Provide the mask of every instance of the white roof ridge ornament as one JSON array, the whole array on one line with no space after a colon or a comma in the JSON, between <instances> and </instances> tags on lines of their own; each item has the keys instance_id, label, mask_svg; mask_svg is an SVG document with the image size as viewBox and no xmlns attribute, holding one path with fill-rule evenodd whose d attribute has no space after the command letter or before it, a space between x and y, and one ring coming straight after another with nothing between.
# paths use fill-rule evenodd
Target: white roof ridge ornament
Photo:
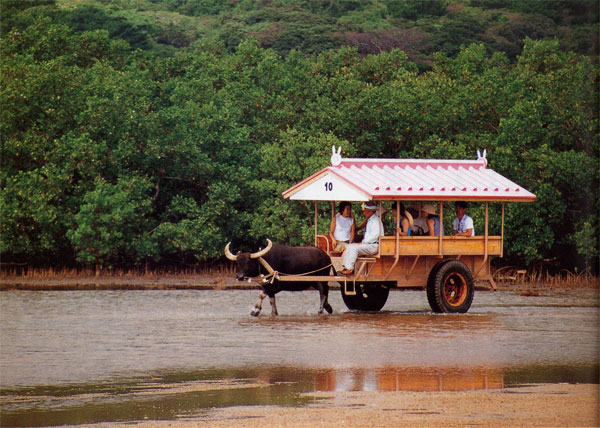
<instances>
[{"instance_id":1,"label":"white roof ridge ornament","mask_svg":"<svg viewBox=\"0 0 600 428\"><path fill-rule=\"evenodd\" d=\"M482 155L478 149L477 152L477 160L479 161L483 161L484 167L487 167L488 162L486 156L487 150L485 149L484 148L483 153Z\"/></svg>"},{"instance_id":2,"label":"white roof ridge ornament","mask_svg":"<svg viewBox=\"0 0 600 428\"><path fill-rule=\"evenodd\" d=\"M336 149L334 144L332 147L331 166L336 166L340 165L342 161L341 152L341 145L338 149L337 153L336 154Z\"/></svg>"}]
</instances>

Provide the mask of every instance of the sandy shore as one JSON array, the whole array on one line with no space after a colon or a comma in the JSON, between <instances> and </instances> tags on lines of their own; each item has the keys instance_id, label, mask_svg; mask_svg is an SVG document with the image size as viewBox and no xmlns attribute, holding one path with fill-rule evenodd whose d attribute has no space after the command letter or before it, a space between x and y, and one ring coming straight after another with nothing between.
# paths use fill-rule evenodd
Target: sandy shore
<instances>
[{"instance_id":1,"label":"sandy shore","mask_svg":"<svg viewBox=\"0 0 600 428\"><path fill-rule=\"evenodd\" d=\"M126 425L141 428L155 428L172 427L177 428L200 427L222 428L255 427L290 428L335 427L462 427L470 426L483 427L598 427L600 423L598 409L599 385L545 384L495 390L456 392L338 392L307 394L316 400L306 407L248 406L210 409L203 416L182 420L158 421L147 421ZM88 425L90 427L116 427L121 425L117 423Z\"/></svg>"},{"instance_id":2,"label":"sandy shore","mask_svg":"<svg viewBox=\"0 0 600 428\"><path fill-rule=\"evenodd\" d=\"M0 290L160 290L183 289L206 290L247 289L260 289L258 279L251 282L243 281L236 281L233 275L225 277L202 275L196 275L188 277L170 276L145 277L120 276L65 278L36 278L18 277L0 278Z\"/></svg>"},{"instance_id":3,"label":"sandy shore","mask_svg":"<svg viewBox=\"0 0 600 428\"><path fill-rule=\"evenodd\" d=\"M260 279L254 278L251 282L245 281L236 281L234 273L220 274L158 274L138 275L134 274L92 275L56 275L35 275L30 276L8 275L1 273L0 278L0 291L11 290L173 290L221 290L260 289ZM594 277L588 282L575 284L569 281L559 282L552 284L523 284L513 281L496 281L498 290L521 292L521 294L535 296L555 290L567 290L598 289L600 285L600 278ZM484 290L491 291L487 282L479 283L475 282L476 290ZM339 288L339 283L333 281L328 283L333 290Z\"/></svg>"},{"instance_id":4,"label":"sandy shore","mask_svg":"<svg viewBox=\"0 0 600 428\"><path fill-rule=\"evenodd\" d=\"M261 289L259 279L254 279L250 282L246 281L237 281L233 275L216 276L218 275L162 276L125 276L73 277L67 277L33 278L20 276L14 277L0 277L0 291L13 290L29 290L33 291L46 290L224 290ZM596 281L575 287L566 284L562 286L524 285L513 283L497 283L498 290L519 292L524 295L536 296L554 290L568 290L597 289L600 285ZM476 289L480 291L491 291L487 283L476 283ZM329 282L330 289L338 289L340 284L336 282Z\"/></svg>"}]
</instances>

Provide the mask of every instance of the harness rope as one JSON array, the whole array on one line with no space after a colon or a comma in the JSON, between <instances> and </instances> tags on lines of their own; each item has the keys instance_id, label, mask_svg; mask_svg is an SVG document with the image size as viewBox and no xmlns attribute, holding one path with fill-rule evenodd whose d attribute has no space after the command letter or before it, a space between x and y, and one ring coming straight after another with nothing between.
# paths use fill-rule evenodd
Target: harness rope
<instances>
[{"instance_id":1,"label":"harness rope","mask_svg":"<svg viewBox=\"0 0 600 428\"><path fill-rule=\"evenodd\" d=\"M270 273L262 279L263 283L267 283L267 282L272 284L273 282L279 275L288 276L296 275L303 276L309 275L331 267L334 265L331 263L328 265L312 271L299 274L290 274L277 271L273 270L271 266L261 257L258 258L260 264ZM260 274L260 267L259 272Z\"/></svg>"},{"instance_id":2,"label":"harness rope","mask_svg":"<svg viewBox=\"0 0 600 428\"><path fill-rule=\"evenodd\" d=\"M330 264L328 265L313 271L300 274L290 274L279 272L276 273L286 276L297 275L301 276L310 275L311 273L315 273L322 270L333 266L333 264Z\"/></svg>"}]
</instances>

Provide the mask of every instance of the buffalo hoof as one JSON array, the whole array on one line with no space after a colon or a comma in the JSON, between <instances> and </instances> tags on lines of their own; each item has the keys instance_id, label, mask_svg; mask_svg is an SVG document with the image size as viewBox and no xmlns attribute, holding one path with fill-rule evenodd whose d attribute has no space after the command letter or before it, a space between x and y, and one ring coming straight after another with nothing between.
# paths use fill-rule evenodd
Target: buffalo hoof
<instances>
[{"instance_id":1,"label":"buffalo hoof","mask_svg":"<svg viewBox=\"0 0 600 428\"><path fill-rule=\"evenodd\" d=\"M256 309L254 309L253 311L252 309L251 316L257 317L260 313L260 311Z\"/></svg>"},{"instance_id":2,"label":"buffalo hoof","mask_svg":"<svg viewBox=\"0 0 600 428\"><path fill-rule=\"evenodd\" d=\"M330 304L326 303L328 304L324 305L324 309L330 314L332 314L333 310Z\"/></svg>"}]
</instances>

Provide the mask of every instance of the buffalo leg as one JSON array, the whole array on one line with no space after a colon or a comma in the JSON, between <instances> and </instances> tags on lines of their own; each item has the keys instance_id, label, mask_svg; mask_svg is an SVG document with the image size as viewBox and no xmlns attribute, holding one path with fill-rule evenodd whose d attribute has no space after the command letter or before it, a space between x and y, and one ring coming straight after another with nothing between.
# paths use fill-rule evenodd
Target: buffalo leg
<instances>
[{"instance_id":1,"label":"buffalo leg","mask_svg":"<svg viewBox=\"0 0 600 428\"><path fill-rule=\"evenodd\" d=\"M320 295L320 305L319 314L322 314L325 309L330 315L333 311L333 310L331 306L328 302L328 295L329 287L327 283L318 283L318 288Z\"/></svg>"},{"instance_id":2,"label":"buffalo leg","mask_svg":"<svg viewBox=\"0 0 600 428\"><path fill-rule=\"evenodd\" d=\"M259 295L259 299L251 313L251 315L256 317L257 316L260 314L262 307L262 303L263 299L267 296L262 291Z\"/></svg>"},{"instance_id":3,"label":"buffalo leg","mask_svg":"<svg viewBox=\"0 0 600 428\"><path fill-rule=\"evenodd\" d=\"M271 315L274 316L278 315L277 307L276 306L275 295L271 296L269 296L270 300L271 310Z\"/></svg>"}]
</instances>

